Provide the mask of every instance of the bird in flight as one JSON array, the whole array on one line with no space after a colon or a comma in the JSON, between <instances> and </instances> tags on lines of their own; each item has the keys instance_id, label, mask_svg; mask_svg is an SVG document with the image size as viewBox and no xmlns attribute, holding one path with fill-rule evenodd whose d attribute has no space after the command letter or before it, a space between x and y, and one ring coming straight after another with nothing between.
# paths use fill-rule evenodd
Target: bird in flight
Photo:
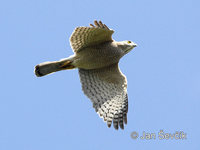
<instances>
[{"instance_id":1,"label":"bird in flight","mask_svg":"<svg viewBox=\"0 0 200 150\"><path fill-rule=\"evenodd\" d=\"M74 55L68 57L57 61L47 62L41 63L35 66L35 73L37 77L41 77L54 72L63 70L74 69L78 68L80 80L82 85L82 89L85 95L90 99L93 104L93 106L100 117L102 117L107 124L108 127L110 127L112 123L115 129L119 128L124 129L124 124L127 124L128 101L127 90L127 82L126 77L120 70L118 66L119 60L125 55L130 52L133 48L137 46L134 42L130 41L122 41L118 42L112 39L113 30L108 28L107 26L100 21L95 20L94 25L90 23L90 27L77 27L73 32L70 38L70 44L73 51Z\"/></svg>"}]
</instances>

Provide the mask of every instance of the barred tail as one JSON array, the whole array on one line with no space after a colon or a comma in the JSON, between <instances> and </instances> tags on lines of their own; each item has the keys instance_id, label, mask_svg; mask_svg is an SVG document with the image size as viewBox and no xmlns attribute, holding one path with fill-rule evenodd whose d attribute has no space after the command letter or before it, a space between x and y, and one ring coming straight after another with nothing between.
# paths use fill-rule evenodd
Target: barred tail
<instances>
[{"instance_id":1,"label":"barred tail","mask_svg":"<svg viewBox=\"0 0 200 150\"><path fill-rule=\"evenodd\" d=\"M46 62L39 64L36 66L35 67L35 74L37 77L41 77L51 73L63 70L72 69L76 67L72 65L72 60L71 60L67 58L65 59L59 61L47 62Z\"/></svg>"}]
</instances>

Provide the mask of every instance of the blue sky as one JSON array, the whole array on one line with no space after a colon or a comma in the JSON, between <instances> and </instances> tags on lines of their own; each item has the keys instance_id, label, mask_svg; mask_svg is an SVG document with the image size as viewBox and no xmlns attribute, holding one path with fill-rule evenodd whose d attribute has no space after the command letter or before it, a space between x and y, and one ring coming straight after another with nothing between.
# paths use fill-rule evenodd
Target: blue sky
<instances>
[{"instance_id":1,"label":"blue sky","mask_svg":"<svg viewBox=\"0 0 200 150\"><path fill-rule=\"evenodd\" d=\"M137 149L189 149L196 150L200 149L199 139L200 131L199 110L200 100L200 45L200 18L199 0L174 0L162 1L158 0L144 1L139 0L107 1L75 0L71 1L61 0L56 1L50 0L17 0L0 1L0 49L1 53L0 86L1 90L0 99L0 150L56 150L77 149L90 150L113 149L118 150L123 148L128 150ZM76 26L86 26L96 20L101 20L115 31L113 38L118 41L123 40L131 40L138 44L137 48L121 59L120 66L123 73L127 76L129 100L128 125L122 130L117 131L112 128L107 128L106 124L100 119L93 109L90 100L82 93L77 70L63 71L38 79L33 72L34 66L40 62L58 60L73 54L69 44L69 37ZM139 138L135 140L129 137L134 130L140 135L145 132L158 134L161 129L166 133L173 133L177 131L182 131L187 134L187 139L174 140L162 140L158 138L149 140L143 140Z\"/></svg>"}]
</instances>

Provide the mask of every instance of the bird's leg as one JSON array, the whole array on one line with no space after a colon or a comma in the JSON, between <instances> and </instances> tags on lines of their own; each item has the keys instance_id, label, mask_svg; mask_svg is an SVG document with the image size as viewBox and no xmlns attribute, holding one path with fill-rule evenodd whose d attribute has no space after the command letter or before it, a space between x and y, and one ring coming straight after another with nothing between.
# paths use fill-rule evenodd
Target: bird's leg
<instances>
[{"instance_id":1,"label":"bird's leg","mask_svg":"<svg viewBox=\"0 0 200 150\"><path fill-rule=\"evenodd\" d=\"M62 69L71 69L76 68L72 65L70 64L73 62L69 61L67 61L63 63L60 67Z\"/></svg>"},{"instance_id":2,"label":"bird's leg","mask_svg":"<svg viewBox=\"0 0 200 150\"><path fill-rule=\"evenodd\" d=\"M72 65L72 60L70 60L67 58L68 59L63 59L59 61L60 63L60 69L73 69L76 67Z\"/></svg>"}]
</instances>

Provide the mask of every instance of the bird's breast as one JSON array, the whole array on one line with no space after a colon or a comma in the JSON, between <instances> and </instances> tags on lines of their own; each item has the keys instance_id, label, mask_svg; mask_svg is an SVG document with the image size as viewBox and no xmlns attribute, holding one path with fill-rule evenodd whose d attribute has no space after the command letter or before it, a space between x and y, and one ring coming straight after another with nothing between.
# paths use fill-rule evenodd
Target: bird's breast
<instances>
[{"instance_id":1,"label":"bird's breast","mask_svg":"<svg viewBox=\"0 0 200 150\"><path fill-rule=\"evenodd\" d=\"M79 68L86 69L95 69L105 67L118 62L122 56L122 54L121 50L109 45L103 45L99 46L87 47L83 49L78 53L76 53L76 58L74 62L74 65Z\"/></svg>"}]
</instances>

